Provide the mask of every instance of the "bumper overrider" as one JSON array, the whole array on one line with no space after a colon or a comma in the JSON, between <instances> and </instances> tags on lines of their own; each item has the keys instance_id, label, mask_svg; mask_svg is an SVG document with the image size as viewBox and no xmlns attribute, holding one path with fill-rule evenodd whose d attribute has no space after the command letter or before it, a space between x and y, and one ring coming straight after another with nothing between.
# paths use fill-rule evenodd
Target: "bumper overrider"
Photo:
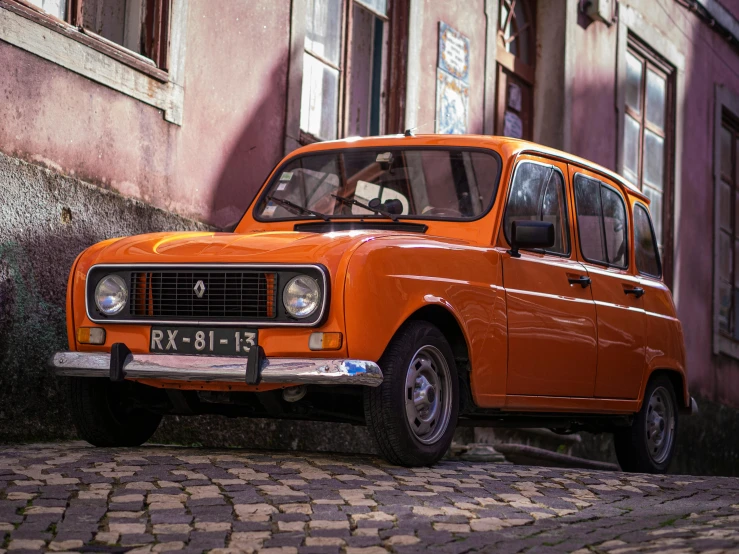
<instances>
[{"instance_id":1,"label":"bumper overrider","mask_svg":"<svg viewBox=\"0 0 739 554\"><path fill-rule=\"evenodd\" d=\"M56 353L49 362L58 376L70 376L109 378L115 381L126 379L155 379L215 383L252 384L265 383L380 386L383 379L382 371L375 362L349 359L302 358L258 358L258 371L247 371L247 360L243 357L224 357L157 354L133 354L128 351L123 355L116 353L91 353L66 351Z\"/></svg>"}]
</instances>

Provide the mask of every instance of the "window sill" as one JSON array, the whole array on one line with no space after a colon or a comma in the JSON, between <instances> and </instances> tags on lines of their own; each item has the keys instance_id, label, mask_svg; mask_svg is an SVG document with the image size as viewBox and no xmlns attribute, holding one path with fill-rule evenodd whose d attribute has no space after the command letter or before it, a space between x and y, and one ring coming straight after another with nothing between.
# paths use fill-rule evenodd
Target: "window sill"
<instances>
[{"instance_id":1,"label":"window sill","mask_svg":"<svg viewBox=\"0 0 739 554\"><path fill-rule=\"evenodd\" d=\"M139 71L148 75L161 82L167 82L169 77L167 72L155 66L152 61L106 39L90 32L74 26L51 15L42 12L32 7L4 0L0 0L0 8L10 11L71 39L75 40Z\"/></svg>"},{"instance_id":2,"label":"window sill","mask_svg":"<svg viewBox=\"0 0 739 554\"><path fill-rule=\"evenodd\" d=\"M90 79L162 110L167 121L181 125L184 96L182 73L183 62L181 54L187 10L187 0L175 1L171 24L172 34L170 45L170 65L172 69L169 73L152 65L147 59L93 34L82 31L61 20L27 6L5 0L0 0L0 39Z\"/></svg>"},{"instance_id":3,"label":"window sill","mask_svg":"<svg viewBox=\"0 0 739 554\"><path fill-rule=\"evenodd\" d=\"M717 338L718 340L718 348L719 354L725 355L732 358L739 360L739 342L732 339L721 334L718 334Z\"/></svg>"}]
</instances>

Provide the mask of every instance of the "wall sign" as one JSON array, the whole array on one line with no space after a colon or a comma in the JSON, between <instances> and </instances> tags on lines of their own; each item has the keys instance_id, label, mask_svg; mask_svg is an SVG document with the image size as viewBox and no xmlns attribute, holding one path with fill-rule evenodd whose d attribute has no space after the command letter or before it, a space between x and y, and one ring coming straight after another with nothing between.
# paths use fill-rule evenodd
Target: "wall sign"
<instances>
[{"instance_id":1,"label":"wall sign","mask_svg":"<svg viewBox=\"0 0 739 554\"><path fill-rule=\"evenodd\" d=\"M462 80L454 78L441 69L437 69L437 90L436 105L437 109L436 128L436 133L445 134L465 134L467 130L469 99L469 87Z\"/></svg>"},{"instance_id":2,"label":"wall sign","mask_svg":"<svg viewBox=\"0 0 739 554\"><path fill-rule=\"evenodd\" d=\"M436 133L445 134L464 134L468 132L470 43L469 39L445 23L440 21L439 28L439 47L437 67L436 106Z\"/></svg>"},{"instance_id":3,"label":"wall sign","mask_svg":"<svg viewBox=\"0 0 739 554\"><path fill-rule=\"evenodd\" d=\"M512 138L523 138L523 124L521 119L518 114L510 110L505 112L503 135Z\"/></svg>"},{"instance_id":4,"label":"wall sign","mask_svg":"<svg viewBox=\"0 0 739 554\"><path fill-rule=\"evenodd\" d=\"M439 35L439 52L438 67L456 78L460 79L466 83L469 83L469 71L470 43L469 39L454 29L444 22L440 22Z\"/></svg>"}]
</instances>

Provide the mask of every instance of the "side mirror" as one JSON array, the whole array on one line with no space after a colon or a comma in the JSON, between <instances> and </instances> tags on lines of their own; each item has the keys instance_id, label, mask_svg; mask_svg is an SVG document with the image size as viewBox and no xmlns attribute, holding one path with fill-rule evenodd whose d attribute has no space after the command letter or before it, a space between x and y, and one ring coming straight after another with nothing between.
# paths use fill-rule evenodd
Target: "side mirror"
<instances>
[{"instance_id":1,"label":"side mirror","mask_svg":"<svg viewBox=\"0 0 739 554\"><path fill-rule=\"evenodd\" d=\"M555 243L554 223L537 221L523 221L513 221L511 228L511 248L508 253L513 257L520 257L519 248L529 249L544 248L552 247Z\"/></svg>"}]
</instances>

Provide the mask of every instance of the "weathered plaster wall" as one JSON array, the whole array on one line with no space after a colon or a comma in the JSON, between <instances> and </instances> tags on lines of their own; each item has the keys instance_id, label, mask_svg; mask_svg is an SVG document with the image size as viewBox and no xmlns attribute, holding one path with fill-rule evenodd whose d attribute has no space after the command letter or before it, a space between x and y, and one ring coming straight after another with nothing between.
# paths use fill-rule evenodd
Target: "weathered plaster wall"
<instances>
[{"instance_id":1,"label":"weathered plaster wall","mask_svg":"<svg viewBox=\"0 0 739 554\"><path fill-rule=\"evenodd\" d=\"M1 41L0 47L0 150L7 154L33 161L176 213L224 227L238 219L267 174L282 156L289 28L290 0L251 0L247 2L190 2L186 38L184 119L182 127L166 122L161 111Z\"/></svg>"},{"instance_id":2,"label":"weathered plaster wall","mask_svg":"<svg viewBox=\"0 0 739 554\"><path fill-rule=\"evenodd\" d=\"M420 37L422 44L420 51L419 92L417 116L418 133L434 133L436 114L436 73L438 57L438 42L439 22L443 21L470 39L470 74L469 79L470 91L468 129L470 134L483 134L483 118L485 75L486 29L485 4L484 0L466 0L462 2L442 2L426 0L423 9L423 19Z\"/></svg>"},{"instance_id":3,"label":"weathered plaster wall","mask_svg":"<svg viewBox=\"0 0 739 554\"><path fill-rule=\"evenodd\" d=\"M566 86L564 95L569 95L571 103L570 146L572 152L611 169L616 169L617 138L616 80L617 25L607 26L602 23L596 23L580 13L574 28L575 44L568 45L570 49L574 49L574 63L572 79Z\"/></svg>"}]
</instances>

